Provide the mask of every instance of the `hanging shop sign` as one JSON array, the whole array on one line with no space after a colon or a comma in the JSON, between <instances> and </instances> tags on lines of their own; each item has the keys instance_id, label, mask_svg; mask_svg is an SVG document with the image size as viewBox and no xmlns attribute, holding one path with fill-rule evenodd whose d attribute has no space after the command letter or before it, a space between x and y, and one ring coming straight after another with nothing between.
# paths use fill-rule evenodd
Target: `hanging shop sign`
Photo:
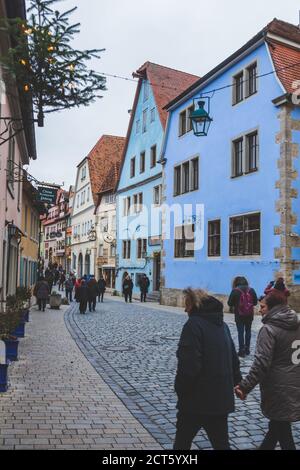
<instances>
[{"instance_id":1,"label":"hanging shop sign","mask_svg":"<svg viewBox=\"0 0 300 470\"><path fill-rule=\"evenodd\" d=\"M39 186L38 189L39 196L39 200L44 203L52 204L56 204L57 190L56 188L43 187Z\"/></svg>"}]
</instances>

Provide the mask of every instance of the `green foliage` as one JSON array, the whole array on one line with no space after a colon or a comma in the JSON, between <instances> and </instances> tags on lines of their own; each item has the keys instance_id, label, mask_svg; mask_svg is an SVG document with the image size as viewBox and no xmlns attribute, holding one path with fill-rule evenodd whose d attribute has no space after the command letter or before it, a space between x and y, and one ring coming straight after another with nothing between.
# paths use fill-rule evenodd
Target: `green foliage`
<instances>
[{"instance_id":1,"label":"green foliage","mask_svg":"<svg viewBox=\"0 0 300 470\"><path fill-rule=\"evenodd\" d=\"M100 58L98 54L105 49L79 50L72 47L71 42L79 32L80 23L71 25L68 18L77 8L77 7L62 13L53 8L59 0L30 0L29 4L27 21L17 18L12 19L2 18L0 30L6 32L11 38L12 46L5 56L0 57L0 62L5 65L6 71L17 79L21 95L29 95L32 99L35 111L38 115L39 126L43 126L44 118L44 113L49 113L82 105L87 106L97 98L101 97L99 91L105 90L105 78L93 70L87 67L87 62L93 58Z\"/></svg>"},{"instance_id":2,"label":"green foliage","mask_svg":"<svg viewBox=\"0 0 300 470\"><path fill-rule=\"evenodd\" d=\"M29 301L31 299L32 295L31 289L27 287L23 286L21 288L21 286L17 288L16 293L16 298L20 300L20 302L24 303Z\"/></svg>"},{"instance_id":3,"label":"green foliage","mask_svg":"<svg viewBox=\"0 0 300 470\"><path fill-rule=\"evenodd\" d=\"M0 339L4 340L5 339L9 339L12 333L18 325L22 317L22 303L18 300L16 296L10 295L12 296L7 296L6 303L6 312L0 312Z\"/></svg>"}]
</instances>

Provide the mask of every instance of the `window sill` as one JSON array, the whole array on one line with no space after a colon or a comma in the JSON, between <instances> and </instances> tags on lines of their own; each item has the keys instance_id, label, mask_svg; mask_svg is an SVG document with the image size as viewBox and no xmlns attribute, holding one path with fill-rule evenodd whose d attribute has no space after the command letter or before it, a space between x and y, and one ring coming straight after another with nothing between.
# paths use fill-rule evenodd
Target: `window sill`
<instances>
[{"instance_id":1,"label":"window sill","mask_svg":"<svg viewBox=\"0 0 300 470\"><path fill-rule=\"evenodd\" d=\"M222 259L221 256L216 255L216 256L211 255L213 256L207 256L207 260L218 261Z\"/></svg>"},{"instance_id":2,"label":"window sill","mask_svg":"<svg viewBox=\"0 0 300 470\"><path fill-rule=\"evenodd\" d=\"M194 257L174 257L174 261L196 261L196 258Z\"/></svg>"},{"instance_id":3,"label":"window sill","mask_svg":"<svg viewBox=\"0 0 300 470\"><path fill-rule=\"evenodd\" d=\"M261 261L261 255L229 255L229 259L232 260L242 260L240 261L247 260L254 260Z\"/></svg>"}]
</instances>

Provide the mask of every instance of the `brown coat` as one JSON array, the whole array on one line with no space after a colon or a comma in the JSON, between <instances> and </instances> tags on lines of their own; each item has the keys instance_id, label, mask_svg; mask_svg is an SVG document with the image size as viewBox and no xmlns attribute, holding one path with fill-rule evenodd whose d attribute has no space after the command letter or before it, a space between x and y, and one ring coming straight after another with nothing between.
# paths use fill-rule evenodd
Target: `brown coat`
<instances>
[{"instance_id":1,"label":"brown coat","mask_svg":"<svg viewBox=\"0 0 300 470\"><path fill-rule=\"evenodd\" d=\"M287 306L283 305L272 308L262 319L264 325L261 329L258 335L254 361L248 375L240 383L241 389L248 394L257 384L260 384L261 394L261 408L263 413L267 418L278 421L284 421L291 422L300 421L300 365L293 360L293 355L295 352L295 342L300 340L300 321L296 313Z\"/></svg>"}]
</instances>

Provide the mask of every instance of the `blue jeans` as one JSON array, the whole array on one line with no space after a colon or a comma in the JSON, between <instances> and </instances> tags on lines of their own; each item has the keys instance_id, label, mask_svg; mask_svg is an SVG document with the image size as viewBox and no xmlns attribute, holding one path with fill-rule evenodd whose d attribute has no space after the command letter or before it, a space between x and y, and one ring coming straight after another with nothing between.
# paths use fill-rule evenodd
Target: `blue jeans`
<instances>
[{"instance_id":1,"label":"blue jeans","mask_svg":"<svg viewBox=\"0 0 300 470\"><path fill-rule=\"evenodd\" d=\"M252 316L249 318L243 318L236 316L236 324L238 332L239 352L249 352L250 348L251 336L251 328L253 319Z\"/></svg>"}]
</instances>

